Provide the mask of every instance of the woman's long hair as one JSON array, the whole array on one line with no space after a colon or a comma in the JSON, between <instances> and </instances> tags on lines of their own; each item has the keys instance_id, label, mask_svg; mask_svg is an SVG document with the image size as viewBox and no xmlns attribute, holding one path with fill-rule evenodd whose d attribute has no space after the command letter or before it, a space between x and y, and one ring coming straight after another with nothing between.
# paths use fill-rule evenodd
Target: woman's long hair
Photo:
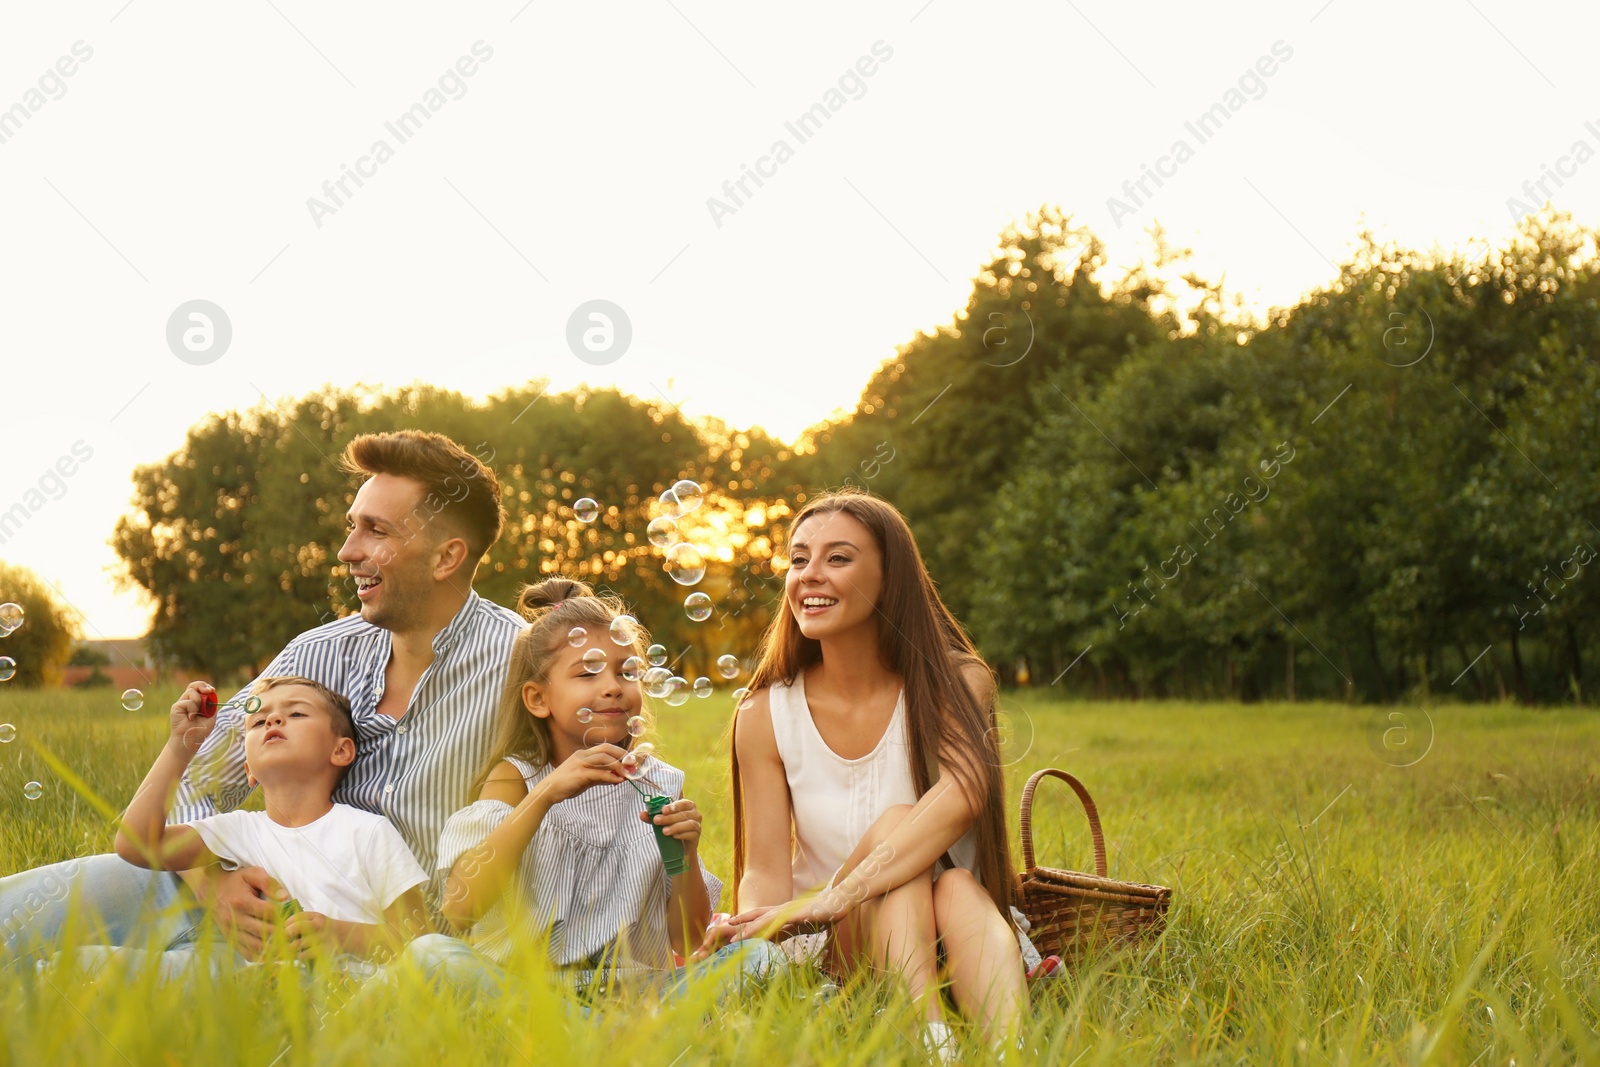
<instances>
[{"instance_id":1,"label":"woman's long hair","mask_svg":"<svg viewBox=\"0 0 1600 1067\"><path fill-rule=\"evenodd\" d=\"M883 583L877 606L877 643L882 663L903 679L912 780L919 799L932 786L942 763L967 783L980 809L975 819L977 863L983 884L1003 914L1008 914L1015 876L1011 869L992 681L983 695L974 694L962 672L975 665L989 671L966 633L941 601L904 517L890 504L861 490L829 492L807 502L789 526L789 545L802 524L812 517L843 511L871 530L882 557ZM803 635L785 600L766 632L751 684L752 692L777 683L792 684L803 670L822 661L820 642ZM745 864L744 811L736 744L732 761L735 908Z\"/></svg>"}]
</instances>

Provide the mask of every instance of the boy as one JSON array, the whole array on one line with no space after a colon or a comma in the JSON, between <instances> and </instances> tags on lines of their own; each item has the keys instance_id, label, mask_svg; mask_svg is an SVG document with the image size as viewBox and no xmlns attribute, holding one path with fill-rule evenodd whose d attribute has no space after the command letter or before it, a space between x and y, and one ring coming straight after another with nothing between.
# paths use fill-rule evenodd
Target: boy
<instances>
[{"instance_id":1,"label":"boy","mask_svg":"<svg viewBox=\"0 0 1600 1067\"><path fill-rule=\"evenodd\" d=\"M332 792L356 755L355 733L348 700L317 682L297 675L260 678L252 690L260 704L244 718L246 767L250 786L261 784L266 810L221 812L189 824L167 824L167 805L195 753L215 726L215 689L206 683L192 682L171 709L171 735L125 813L114 849L126 861L148 869L186 870L229 861L263 868L284 887L289 897L282 932L295 959L310 958L320 943L334 951L368 959L390 955L427 929L423 892L427 877L397 831L384 817L331 801Z\"/></svg>"}]
</instances>

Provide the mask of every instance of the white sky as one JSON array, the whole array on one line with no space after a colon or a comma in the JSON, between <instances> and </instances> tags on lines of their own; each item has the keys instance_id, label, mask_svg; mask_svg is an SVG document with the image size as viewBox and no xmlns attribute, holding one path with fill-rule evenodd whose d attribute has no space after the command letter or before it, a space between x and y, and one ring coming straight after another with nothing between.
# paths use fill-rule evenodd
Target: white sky
<instances>
[{"instance_id":1,"label":"white sky","mask_svg":"<svg viewBox=\"0 0 1600 1067\"><path fill-rule=\"evenodd\" d=\"M1136 257L1152 217L1257 307L1287 303L1333 275L1362 222L1406 245L1453 245L1510 232L1506 200L1581 139L1600 149L1600 106L1582 110L1600 14L1585 4L1295 2L1228 5L1063 3L964 5L948 0L774 6L678 0L596 5L310 3L258 0L229 4L99 0L82 5L8 4L0 37L0 109L12 107L81 39L94 53L0 148L0 352L5 402L0 511L11 508L80 439L94 456L2 546L0 558L39 570L84 614L89 637L143 633L148 609L113 586L107 536L128 501L132 466L166 457L204 414L297 395L324 384L430 382L476 395L542 375L560 390L588 379L790 436L854 400L874 367L917 330L949 321L1005 223L1049 201L1096 229L1119 261ZM568 315L592 297L617 302L633 321L633 346L604 368L578 361L564 343ZM217 363L193 367L167 349L165 323L180 302L214 300L232 320L232 345ZM494 53L405 145L385 129L481 39ZM785 129L881 39L893 54L806 144ZM1204 145L1185 129L1281 39L1294 53ZM1195 154L1119 229L1106 201L1182 137ZM318 229L305 202L382 137L395 154ZM782 137L794 154L719 228L705 202ZM1600 221L1600 159L1580 166L1550 198L1591 226Z\"/></svg>"}]
</instances>

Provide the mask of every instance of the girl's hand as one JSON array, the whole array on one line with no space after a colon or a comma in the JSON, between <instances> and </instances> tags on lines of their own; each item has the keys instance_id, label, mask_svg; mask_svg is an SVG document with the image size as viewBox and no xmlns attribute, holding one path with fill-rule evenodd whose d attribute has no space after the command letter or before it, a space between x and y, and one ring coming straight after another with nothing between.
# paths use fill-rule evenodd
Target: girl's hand
<instances>
[{"instance_id":1,"label":"girl's hand","mask_svg":"<svg viewBox=\"0 0 1600 1067\"><path fill-rule=\"evenodd\" d=\"M691 960L700 961L707 959L717 951L734 940L738 929L731 925L728 915L719 913L713 917L707 929L703 942L692 954Z\"/></svg>"},{"instance_id":2,"label":"girl's hand","mask_svg":"<svg viewBox=\"0 0 1600 1067\"><path fill-rule=\"evenodd\" d=\"M695 855L702 828L702 816L692 800L683 798L664 806L660 814L652 819L647 811L640 812L640 818L661 828L664 834L677 840L683 845L687 855Z\"/></svg>"},{"instance_id":3,"label":"girl's hand","mask_svg":"<svg viewBox=\"0 0 1600 1067\"><path fill-rule=\"evenodd\" d=\"M211 684L201 681L192 681L172 707L170 715L171 741L186 758L192 757L215 727L215 703L216 691ZM204 714L209 710L211 715Z\"/></svg>"},{"instance_id":4,"label":"girl's hand","mask_svg":"<svg viewBox=\"0 0 1600 1067\"><path fill-rule=\"evenodd\" d=\"M544 796L552 804L578 796L593 786L616 784L625 780L620 768L625 751L616 745L604 743L576 752L548 775L542 783Z\"/></svg>"}]
</instances>

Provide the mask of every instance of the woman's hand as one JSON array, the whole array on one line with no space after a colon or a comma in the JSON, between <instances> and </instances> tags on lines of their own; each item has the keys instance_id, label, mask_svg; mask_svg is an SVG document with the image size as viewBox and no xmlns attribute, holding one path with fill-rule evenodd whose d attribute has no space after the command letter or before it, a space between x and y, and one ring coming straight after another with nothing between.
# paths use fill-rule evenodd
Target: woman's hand
<instances>
[{"instance_id":1,"label":"woman's hand","mask_svg":"<svg viewBox=\"0 0 1600 1067\"><path fill-rule=\"evenodd\" d=\"M843 895L831 890L824 893L779 905L752 909L731 917L724 926L732 930L731 942L759 938L780 942L793 936L827 929L846 915L850 909Z\"/></svg>"},{"instance_id":2,"label":"woman's hand","mask_svg":"<svg viewBox=\"0 0 1600 1067\"><path fill-rule=\"evenodd\" d=\"M681 842L688 857L696 853L702 829L702 815L692 800L683 798L664 806L659 814L652 819L647 811L640 813L640 818L661 828L664 834Z\"/></svg>"},{"instance_id":3,"label":"woman's hand","mask_svg":"<svg viewBox=\"0 0 1600 1067\"><path fill-rule=\"evenodd\" d=\"M626 780L620 770L622 758L626 755L624 750L613 744L603 743L576 752L548 775L541 784L544 796L551 805L577 796L594 786L615 784Z\"/></svg>"}]
</instances>

